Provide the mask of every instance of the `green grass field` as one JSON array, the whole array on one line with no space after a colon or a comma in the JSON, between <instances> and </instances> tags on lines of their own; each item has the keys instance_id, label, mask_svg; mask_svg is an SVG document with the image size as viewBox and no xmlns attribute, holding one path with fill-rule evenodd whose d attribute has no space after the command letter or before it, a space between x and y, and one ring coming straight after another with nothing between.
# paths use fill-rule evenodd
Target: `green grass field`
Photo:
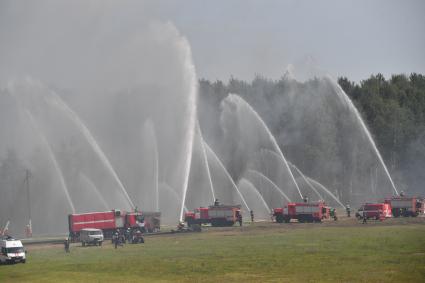
<instances>
[{"instance_id":1,"label":"green grass field","mask_svg":"<svg viewBox=\"0 0 425 283\"><path fill-rule=\"evenodd\" d=\"M71 246L71 254L65 254L62 246L28 246L29 252L26 264L5 265L0 266L0 282L202 282L425 282L425 221L414 223L380 223L364 225L354 223L349 225L301 224L276 224L258 223L242 228L236 227L220 229L207 228L204 232L147 237L144 245L127 245L116 250L108 243L101 247L89 247Z\"/></svg>"}]
</instances>

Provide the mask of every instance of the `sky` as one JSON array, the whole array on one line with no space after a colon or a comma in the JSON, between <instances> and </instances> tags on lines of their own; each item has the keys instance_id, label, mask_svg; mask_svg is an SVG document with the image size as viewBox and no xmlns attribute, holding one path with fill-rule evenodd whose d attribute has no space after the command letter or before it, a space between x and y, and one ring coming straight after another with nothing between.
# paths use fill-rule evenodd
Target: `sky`
<instances>
[{"instance_id":1,"label":"sky","mask_svg":"<svg viewBox=\"0 0 425 283\"><path fill-rule=\"evenodd\" d=\"M278 80L288 69L299 80L304 80L313 76L330 75L334 77L345 76L357 82L374 74L381 73L387 78L394 74L415 72L425 74L425 0L322 0L318 1L296 0L127 0L126 4L133 2L134 9L127 15L121 11L116 12L121 18L116 23L118 28L136 13L142 18L173 23L182 35L187 38L191 48L198 78L228 81L232 76L239 79L250 80L259 75ZM38 2L32 2L0 0L0 50L7 50L8 38L14 39L13 31L26 23L22 19L29 18L37 10ZM101 16L103 5L116 7L120 0L87 0L81 9L94 10ZM60 1L49 0L47 7L65 7L76 6L75 1L69 0ZM55 23L47 23L48 29L55 29ZM32 32L27 36L35 38L37 32ZM75 29L78 29L78 19L75 19ZM62 36L66 37L68 31L64 31ZM71 31L73 23L68 23ZM15 11L15 6L21 9ZM3 52L6 57L11 57Z\"/></svg>"},{"instance_id":2,"label":"sky","mask_svg":"<svg viewBox=\"0 0 425 283\"><path fill-rule=\"evenodd\" d=\"M359 1L327 1L223 0L206 1L190 0L182 1L171 0L167 1L153 1L152 8L160 19L174 23L182 34L187 37L190 43L198 76L212 80L218 79L226 81L232 76L240 79L251 80L257 74L274 79L279 78L290 68L297 79L303 80L314 75L328 74L334 77L345 76L354 81L365 79L372 74L381 73L387 78L396 73L425 73L425 1L417 0L395 1L391 0Z\"/></svg>"}]
</instances>

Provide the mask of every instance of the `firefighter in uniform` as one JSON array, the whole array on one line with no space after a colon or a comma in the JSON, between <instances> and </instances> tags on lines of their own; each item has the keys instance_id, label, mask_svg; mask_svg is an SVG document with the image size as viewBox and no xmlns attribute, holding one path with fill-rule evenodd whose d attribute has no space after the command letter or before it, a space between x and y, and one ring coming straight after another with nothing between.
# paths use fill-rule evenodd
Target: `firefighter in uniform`
<instances>
[{"instance_id":1,"label":"firefighter in uniform","mask_svg":"<svg viewBox=\"0 0 425 283\"><path fill-rule=\"evenodd\" d=\"M237 211L237 216L236 214L237 220L238 221L240 226L242 226L242 216L240 211Z\"/></svg>"},{"instance_id":2,"label":"firefighter in uniform","mask_svg":"<svg viewBox=\"0 0 425 283\"><path fill-rule=\"evenodd\" d=\"M70 248L70 243L69 238L66 238L64 242L64 249L66 253L69 253L70 251L69 246Z\"/></svg>"},{"instance_id":3,"label":"firefighter in uniform","mask_svg":"<svg viewBox=\"0 0 425 283\"><path fill-rule=\"evenodd\" d=\"M363 222L362 220L362 224L366 224L367 222L367 215L365 210L363 210L362 216Z\"/></svg>"},{"instance_id":4,"label":"firefighter in uniform","mask_svg":"<svg viewBox=\"0 0 425 283\"><path fill-rule=\"evenodd\" d=\"M348 205L347 203L346 208L347 217L351 217L351 211L349 203Z\"/></svg>"},{"instance_id":5,"label":"firefighter in uniform","mask_svg":"<svg viewBox=\"0 0 425 283\"><path fill-rule=\"evenodd\" d=\"M119 243L119 236L118 232L119 231L115 232L112 239L114 244L115 249L117 249L117 247Z\"/></svg>"}]
</instances>

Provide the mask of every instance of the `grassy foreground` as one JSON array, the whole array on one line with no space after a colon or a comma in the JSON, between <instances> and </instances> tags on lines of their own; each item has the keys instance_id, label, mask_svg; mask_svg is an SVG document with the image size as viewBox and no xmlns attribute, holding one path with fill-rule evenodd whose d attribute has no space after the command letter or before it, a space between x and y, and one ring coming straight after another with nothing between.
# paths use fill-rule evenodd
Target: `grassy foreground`
<instances>
[{"instance_id":1,"label":"grassy foreground","mask_svg":"<svg viewBox=\"0 0 425 283\"><path fill-rule=\"evenodd\" d=\"M148 237L144 245L129 245L115 250L109 243L101 247L84 248L72 245L70 254L65 254L61 246L29 247L27 264L5 265L0 266L0 282L201 282L425 282L425 226L422 222L417 224L330 226L317 224L294 226L299 224L256 224L249 227L215 230L211 228L201 233Z\"/></svg>"}]
</instances>

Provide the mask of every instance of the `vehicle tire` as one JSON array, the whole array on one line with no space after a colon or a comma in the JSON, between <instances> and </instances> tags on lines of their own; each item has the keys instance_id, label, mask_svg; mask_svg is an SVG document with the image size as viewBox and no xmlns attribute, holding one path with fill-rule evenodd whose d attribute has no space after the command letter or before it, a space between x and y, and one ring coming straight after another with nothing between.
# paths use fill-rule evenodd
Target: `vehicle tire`
<instances>
[{"instance_id":1,"label":"vehicle tire","mask_svg":"<svg viewBox=\"0 0 425 283\"><path fill-rule=\"evenodd\" d=\"M102 246L102 242L99 242L99 246Z\"/></svg>"},{"instance_id":2,"label":"vehicle tire","mask_svg":"<svg viewBox=\"0 0 425 283\"><path fill-rule=\"evenodd\" d=\"M197 232L201 232L201 226L198 224L194 224L195 225L192 225L191 229L193 230L191 231Z\"/></svg>"},{"instance_id":3,"label":"vehicle tire","mask_svg":"<svg viewBox=\"0 0 425 283\"><path fill-rule=\"evenodd\" d=\"M24 264L26 263L26 259L25 259L20 262Z\"/></svg>"},{"instance_id":4,"label":"vehicle tire","mask_svg":"<svg viewBox=\"0 0 425 283\"><path fill-rule=\"evenodd\" d=\"M284 219L283 215L279 214L277 214L276 217L276 222L281 223L283 223Z\"/></svg>"},{"instance_id":5,"label":"vehicle tire","mask_svg":"<svg viewBox=\"0 0 425 283\"><path fill-rule=\"evenodd\" d=\"M82 242L82 246L85 247L86 245L86 243L84 242Z\"/></svg>"}]
</instances>

